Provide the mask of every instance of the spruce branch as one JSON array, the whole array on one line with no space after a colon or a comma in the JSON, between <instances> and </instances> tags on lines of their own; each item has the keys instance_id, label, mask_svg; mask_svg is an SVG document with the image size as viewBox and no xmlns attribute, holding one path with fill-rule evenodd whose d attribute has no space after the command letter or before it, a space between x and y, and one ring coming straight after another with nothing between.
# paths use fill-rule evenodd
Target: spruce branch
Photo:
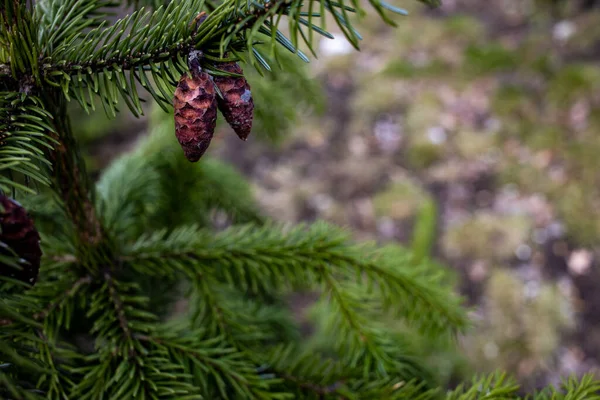
<instances>
[{"instance_id":1,"label":"spruce branch","mask_svg":"<svg viewBox=\"0 0 600 400\"><path fill-rule=\"evenodd\" d=\"M241 351L245 351L256 364L263 364L265 360L261 353L265 347L275 343L286 343L299 340L300 336L297 325L292 319L284 305L274 304L267 305L260 301L248 299L217 281L209 274L194 282L193 291L190 297L190 309L188 313L191 326L201 327L214 336L221 336L231 345Z\"/></svg>"},{"instance_id":2,"label":"spruce branch","mask_svg":"<svg viewBox=\"0 0 600 400\"><path fill-rule=\"evenodd\" d=\"M348 244L345 235L325 225L318 224L309 229L295 229L286 233L272 226L257 228L250 226L232 228L217 236L207 235L193 227L176 229L170 233L162 232L143 237L125 252L123 262L126 267L165 279L173 279L182 273L196 283L203 316L210 315L207 322L231 339L230 331L240 321L224 321L227 315L222 308L223 300L215 300L214 293L219 282L246 293L273 294L289 287L301 288L320 283L329 296L328 333L337 338L334 347L346 365L361 372L364 377L378 374L381 379L393 373L406 379L428 375L373 319L375 310L382 313L400 305L404 308L415 308L432 316L428 318L405 310L401 315L429 332L440 333L463 329L466 320L450 294L427 290L427 277L413 274L402 265L384 265L383 261L370 258ZM413 294L415 287L427 294ZM356 278L362 275L366 276L366 282ZM364 284L370 289L360 289ZM239 344L234 338L232 343Z\"/></svg>"},{"instance_id":3,"label":"spruce branch","mask_svg":"<svg viewBox=\"0 0 600 400\"><path fill-rule=\"evenodd\" d=\"M54 43L42 43L48 50L40 62L41 73L46 83L61 88L66 98L76 98L84 109L94 108L94 97L98 94L107 113L115 115L120 97L135 115L142 114L141 99L137 93L136 82L143 86L166 111L170 107L173 88L181 74L187 71L187 56L192 49L201 49L207 61L202 63L205 68L215 74L220 73L212 62L225 59L226 52L231 51L235 59L244 58L243 53L247 51L250 62L258 68L270 69L267 58L261 54L256 43L270 42L271 55L277 58L276 43L308 62L308 58L298 49L298 34L314 53L312 31L331 39L333 37L313 21L325 15L300 11L303 0L290 0L239 2L235 0L224 1L211 11L207 18L197 28L189 23L206 5L203 0L185 0L181 2L171 2L153 12L140 10L118 21L109 27L104 24L90 31L77 26L75 22L69 27L73 32L61 45L54 48ZM357 49L360 36L352 27L348 18L348 13L362 10L356 0L353 8L326 0L310 0L318 3L333 16L349 39ZM397 9L379 0L369 0L388 23L393 22L382 13L384 9L403 14L403 10ZM292 40L288 39L278 28L274 22L287 15ZM74 18L78 22L88 9L84 8ZM303 26L308 28L308 36L303 30ZM91 1L89 9L95 5ZM87 0L79 0L87 4Z\"/></svg>"},{"instance_id":4,"label":"spruce branch","mask_svg":"<svg viewBox=\"0 0 600 400\"><path fill-rule=\"evenodd\" d=\"M519 387L515 382L504 373L498 372L486 376L474 377L471 384L472 385L462 384L454 390L450 392L446 395L446 400L475 400L483 398L493 400L513 400L518 397L517 394Z\"/></svg>"},{"instance_id":5,"label":"spruce branch","mask_svg":"<svg viewBox=\"0 0 600 400\"><path fill-rule=\"evenodd\" d=\"M52 115L45 109L39 98L32 95L24 95L17 92L0 92L0 170L2 174L0 178L0 190L7 192L18 189L28 192L33 192L29 183L34 182L44 185L50 185L49 171L51 166L45 153L54 144L48 133L54 131L53 126Z\"/></svg>"},{"instance_id":6,"label":"spruce branch","mask_svg":"<svg viewBox=\"0 0 600 400\"><path fill-rule=\"evenodd\" d=\"M403 304L400 314L409 321L426 330L438 333L464 329L467 319L458 306L460 300L453 295L429 285L429 277L417 273L410 263L409 252L405 259L387 260L365 256L364 250L349 245L347 236L325 224L315 224L309 229L299 227L288 232L284 232L271 225L259 228L249 225L229 229L218 235L207 234L193 227L184 227L174 230L170 234L165 231L142 237L133 245L125 249L123 262L140 271L165 277L184 272L193 278L199 272L215 274L222 281L244 292L255 293L274 293L287 287L306 288L319 282L329 284L334 273L342 276L342 283L350 277L365 276L364 281L370 289L376 287L382 307L388 309ZM423 318L423 314L428 314L430 318Z\"/></svg>"},{"instance_id":7,"label":"spruce branch","mask_svg":"<svg viewBox=\"0 0 600 400\"><path fill-rule=\"evenodd\" d=\"M125 337L125 340L129 342L132 338L129 323L125 315L125 312L123 302L115 287L115 283L112 276L109 272L105 272L104 276L108 289L110 298L114 308L114 310L117 315L119 325Z\"/></svg>"},{"instance_id":8,"label":"spruce branch","mask_svg":"<svg viewBox=\"0 0 600 400\"><path fill-rule=\"evenodd\" d=\"M96 206L105 227L112 237L121 242L134 238L149 228L156 214L157 208L160 209L162 204L170 200L169 192L164 189L161 184L164 177L152 163L140 162L140 158L129 155L115 161L110 166L102 175L96 185L97 196L96 201Z\"/></svg>"},{"instance_id":9,"label":"spruce branch","mask_svg":"<svg viewBox=\"0 0 600 400\"><path fill-rule=\"evenodd\" d=\"M539 393L526 397L526 400L600 400L600 382L592 373L588 373L578 378L573 375L569 376L567 379L563 379L561 383L558 387L552 386L546 388Z\"/></svg>"},{"instance_id":10,"label":"spruce branch","mask_svg":"<svg viewBox=\"0 0 600 400\"><path fill-rule=\"evenodd\" d=\"M42 0L36 2L33 12L33 18L37 23L37 39L41 46L42 54L51 54L58 48L68 46L77 34L89 28L95 28L102 24L110 14L108 10L120 6L120 2L112 0Z\"/></svg>"},{"instance_id":11,"label":"spruce branch","mask_svg":"<svg viewBox=\"0 0 600 400\"><path fill-rule=\"evenodd\" d=\"M279 345L270 350L266 358L265 368L281 378L286 389L300 398L343 399L374 399L433 400L438 398L435 390L428 390L423 383L415 380L408 380L400 376L393 376L385 378L378 377L374 374L364 377L360 368L350 368L341 361L325 357L310 349L300 350L294 345Z\"/></svg>"},{"instance_id":12,"label":"spruce branch","mask_svg":"<svg viewBox=\"0 0 600 400\"><path fill-rule=\"evenodd\" d=\"M313 352L301 352L295 344L274 346L264 357L266 368L277 376L283 379L283 383L290 391L323 396L332 394L342 395L348 390L345 383L352 374L348 375L347 367L335 360L324 358Z\"/></svg>"},{"instance_id":13,"label":"spruce branch","mask_svg":"<svg viewBox=\"0 0 600 400\"><path fill-rule=\"evenodd\" d=\"M151 337L144 338L150 341L166 348L179 365L183 365L187 374L193 376L193 381L203 392L209 398L269 399L287 399L292 397L273 390L272 386L279 380L259 375L255 366L244 353L232 348L220 337L207 337L206 331L198 329L186 331L182 331L176 327L170 326L168 330Z\"/></svg>"},{"instance_id":14,"label":"spruce branch","mask_svg":"<svg viewBox=\"0 0 600 400\"><path fill-rule=\"evenodd\" d=\"M106 348L99 350L99 354L84 358L85 367L72 370L77 373L84 374L82 378L69 394L69 398L75 398L85 400L92 399L107 398L140 400L145 399L174 400L178 399L193 400L200 400L204 398L199 394L199 390L189 383L190 375L185 373L182 366L173 361L165 346L149 346L147 342L142 347L144 351L143 363L141 358L133 359L123 358ZM136 340L143 342L146 337L140 336Z\"/></svg>"},{"instance_id":15,"label":"spruce branch","mask_svg":"<svg viewBox=\"0 0 600 400\"><path fill-rule=\"evenodd\" d=\"M51 296L46 296L51 299L43 309L33 314L33 318L36 320L46 320L55 310L63 308L68 300L74 297L83 286L91 284L93 280L91 275L86 275L73 281L66 289L54 282L49 285L41 285L36 288L36 293L43 293L48 291L48 289L52 288ZM56 319L61 322L57 325L63 326L69 330L69 323L68 312L64 316L60 316ZM57 286L59 294L56 296ZM61 265L65 265L62 262Z\"/></svg>"},{"instance_id":16,"label":"spruce branch","mask_svg":"<svg viewBox=\"0 0 600 400\"><path fill-rule=\"evenodd\" d=\"M93 201L94 193L74 138L67 114L65 101L58 91L50 90L44 94L43 102L46 108L54 117L52 129L49 133L57 144L49 157L53 167L53 188L61 200L65 213L69 218L74 227L80 246L85 249L95 248L101 244L104 237L104 229L98 217Z\"/></svg>"}]
</instances>

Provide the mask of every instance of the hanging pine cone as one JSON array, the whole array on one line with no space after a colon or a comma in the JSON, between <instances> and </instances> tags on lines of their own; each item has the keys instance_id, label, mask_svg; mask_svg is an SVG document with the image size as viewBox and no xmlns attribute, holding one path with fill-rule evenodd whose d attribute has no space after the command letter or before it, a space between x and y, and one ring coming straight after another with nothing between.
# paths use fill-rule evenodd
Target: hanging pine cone
<instances>
[{"instance_id":1,"label":"hanging pine cone","mask_svg":"<svg viewBox=\"0 0 600 400\"><path fill-rule=\"evenodd\" d=\"M194 68L190 78L186 73L181 77L176 89L174 97L175 123L176 135L187 159L191 162L197 162L209 146L215 130L217 115L217 105L214 85L209 75L204 71Z\"/></svg>"},{"instance_id":2,"label":"hanging pine cone","mask_svg":"<svg viewBox=\"0 0 600 400\"><path fill-rule=\"evenodd\" d=\"M249 84L243 76L214 76L213 79L223 97L217 96L218 105L219 109L229 124L233 129L240 139L245 141L250 134L252 126L254 105ZM243 75L243 70L237 63L233 62L219 64L219 69L226 72Z\"/></svg>"},{"instance_id":3,"label":"hanging pine cone","mask_svg":"<svg viewBox=\"0 0 600 400\"><path fill-rule=\"evenodd\" d=\"M33 221L28 215L26 210L18 203L12 199L0 194L0 204L4 210L0 210L0 242L7 246L15 253L24 260L29 263L20 263L21 270L17 269L10 265L0 264L0 275L17 279L32 285L36 282L38 275L42 253L40 245L40 237L34 225ZM7 256L12 256L11 252L4 248L0 248L0 254Z\"/></svg>"}]
</instances>

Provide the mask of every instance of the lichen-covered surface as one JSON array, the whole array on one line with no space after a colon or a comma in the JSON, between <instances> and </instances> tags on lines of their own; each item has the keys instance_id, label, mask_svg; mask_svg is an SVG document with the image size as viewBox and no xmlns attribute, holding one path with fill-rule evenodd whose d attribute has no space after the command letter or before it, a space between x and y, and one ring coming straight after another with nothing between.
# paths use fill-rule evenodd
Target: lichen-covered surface
<instances>
[{"instance_id":1,"label":"lichen-covered surface","mask_svg":"<svg viewBox=\"0 0 600 400\"><path fill-rule=\"evenodd\" d=\"M438 376L448 384L472 373L502 368L518 376L528 390L570 374L588 372L600 366L600 273L598 266L600 231L600 8L582 13L573 12L573 1L562 11L549 8L550 0L444 0L443 8L432 11L410 1L393 2L410 10L409 17L397 17L399 26L392 30L373 15L358 23L364 38L361 52L354 52L345 40L322 41L310 68L316 86L321 85L326 95L324 114L306 113L306 101L318 100L315 87L281 75L274 83L303 95L289 96L290 91L266 90L276 108L261 103L261 79L245 70L256 103L254 127L248 141L243 142L221 121L209 152L232 162L251 179L264 212L276 219L292 223L324 219L349 228L358 240L411 242L417 215L432 201L437 205L439 218L434 250L436 258L458 272L461 288L473 310L474 330L460 340L459 350L444 343L416 343L415 347L439 367ZM90 164L100 167L116 154L115 148L129 149L131 142L94 146ZM296 113L300 115L291 131L282 136L272 128ZM259 139L266 136L285 138L275 147ZM332 22L326 27L339 37Z\"/></svg>"}]
</instances>

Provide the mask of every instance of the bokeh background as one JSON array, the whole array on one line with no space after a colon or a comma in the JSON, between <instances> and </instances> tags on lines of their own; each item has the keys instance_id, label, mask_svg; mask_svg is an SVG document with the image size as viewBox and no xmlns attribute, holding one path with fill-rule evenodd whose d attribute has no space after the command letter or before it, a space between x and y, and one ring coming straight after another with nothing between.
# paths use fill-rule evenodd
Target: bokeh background
<instances>
[{"instance_id":1,"label":"bokeh background","mask_svg":"<svg viewBox=\"0 0 600 400\"><path fill-rule=\"evenodd\" d=\"M391 29L373 13L356 23L363 37L360 52L355 52L330 20L326 27L337 39L322 39L316 47L319 57L307 65L293 57L283 57L283 64L293 74L277 71L265 79L246 67L257 106L255 128L250 140L244 144L221 122L208 156L228 161L249 179L264 213L282 222L297 223L324 219L350 229L358 240L410 243L421 220L435 218L437 228L432 239L435 258L457 273L474 322L474 330L459 339L459 344L415 341L415 350L428 359L443 383L451 386L475 373L503 369L515 375L527 390L558 381L567 374L595 371L600 364L600 276L597 263L600 238L600 10L593 1L557 0L446 0L436 11L411 0L397 0L392 4L408 9L410 16L395 18L399 27ZM136 119L126 112L109 121L101 110L89 116L73 109L73 118L86 152L86 162L95 176L119 154L131 150L147 130L148 118ZM299 319L306 299L298 298L296 303ZM149 102L148 113L157 112Z\"/></svg>"}]
</instances>

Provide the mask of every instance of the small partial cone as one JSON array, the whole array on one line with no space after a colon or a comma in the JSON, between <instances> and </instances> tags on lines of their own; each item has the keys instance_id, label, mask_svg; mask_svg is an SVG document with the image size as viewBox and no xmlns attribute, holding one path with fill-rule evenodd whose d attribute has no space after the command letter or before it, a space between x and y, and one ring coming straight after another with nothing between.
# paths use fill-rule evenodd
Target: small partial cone
<instances>
[{"instance_id":1,"label":"small partial cone","mask_svg":"<svg viewBox=\"0 0 600 400\"><path fill-rule=\"evenodd\" d=\"M7 265L0 263L0 275L16 279L26 283L32 285L37 281L42 253L40 245L40 236L27 212L18 202L4 195L0 195L0 204L3 210L0 210L0 241L6 246L10 248L12 252L5 248L0 248L0 254L10 257L14 252L25 262L19 263L20 270L11 265Z\"/></svg>"},{"instance_id":2,"label":"small partial cone","mask_svg":"<svg viewBox=\"0 0 600 400\"><path fill-rule=\"evenodd\" d=\"M217 96L218 106L224 117L240 139L245 141L248 137L252 129L254 105L249 84L243 76L214 76L213 79L223 97ZM223 71L243 75L243 70L236 62L220 63L218 68Z\"/></svg>"},{"instance_id":3,"label":"small partial cone","mask_svg":"<svg viewBox=\"0 0 600 400\"><path fill-rule=\"evenodd\" d=\"M185 73L180 79L174 95L174 111L176 136L182 148L187 159L191 162L197 162L209 146L215 130L217 115L217 103L214 85L209 75L203 71L193 73L191 78Z\"/></svg>"}]
</instances>

